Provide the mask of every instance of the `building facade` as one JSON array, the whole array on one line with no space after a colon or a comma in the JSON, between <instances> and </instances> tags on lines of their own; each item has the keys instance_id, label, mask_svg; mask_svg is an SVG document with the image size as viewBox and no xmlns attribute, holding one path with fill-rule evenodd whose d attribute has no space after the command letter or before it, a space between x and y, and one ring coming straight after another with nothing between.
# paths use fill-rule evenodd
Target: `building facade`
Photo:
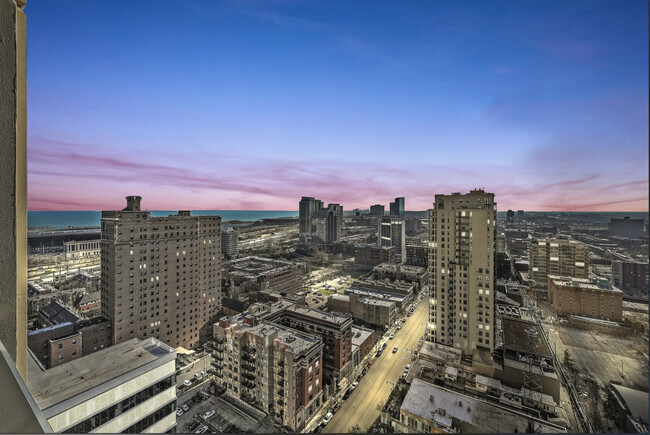
<instances>
[{"instance_id":1,"label":"building facade","mask_svg":"<svg viewBox=\"0 0 650 435\"><path fill-rule=\"evenodd\" d=\"M537 294L546 297L548 293L549 284L548 275L563 276L569 276L575 278L588 278L589 272L589 254L587 244L573 240L557 239L549 238L544 240L533 240L529 247L530 276L535 282L535 287Z\"/></svg>"},{"instance_id":2,"label":"building facade","mask_svg":"<svg viewBox=\"0 0 650 435\"><path fill-rule=\"evenodd\" d=\"M384 215L385 213L385 206L380 204L370 205L369 214L371 215L380 217Z\"/></svg>"},{"instance_id":3,"label":"building facade","mask_svg":"<svg viewBox=\"0 0 650 435\"><path fill-rule=\"evenodd\" d=\"M272 414L277 423L290 426L296 431L300 431L314 414L319 410L323 402L323 345L320 337L295 330L276 323L241 315L232 317L223 317L214 325L215 355L218 382L224 386L229 394Z\"/></svg>"},{"instance_id":4,"label":"building facade","mask_svg":"<svg viewBox=\"0 0 650 435\"><path fill-rule=\"evenodd\" d=\"M375 266L382 263L391 263L395 262L395 247L391 246L381 246L365 244L360 244L355 246L355 264L367 266Z\"/></svg>"},{"instance_id":5,"label":"building facade","mask_svg":"<svg viewBox=\"0 0 650 435\"><path fill-rule=\"evenodd\" d=\"M102 246L101 267L101 281L102 315L111 321L113 329L112 342L116 344L135 338L154 337L173 347L192 347L199 339L199 335L211 336L212 324L220 309L221 293L221 216L191 216L189 211L181 211L176 215L165 217L151 217L150 212L140 210L140 196L128 196L126 209L119 211L103 211L101 221Z\"/></svg>"},{"instance_id":6,"label":"building facade","mask_svg":"<svg viewBox=\"0 0 650 435\"><path fill-rule=\"evenodd\" d=\"M496 206L493 194L477 189L466 194L436 195L434 207L430 212L430 244L429 285L430 293L429 308L428 341L445 344L461 350L467 354L472 354L477 347L487 349L491 352L494 346L493 329L494 318L493 309L495 284Z\"/></svg>"},{"instance_id":7,"label":"building facade","mask_svg":"<svg viewBox=\"0 0 650 435\"><path fill-rule=\"evenodd\" d=\"M311 237L312 231L312 217L315 211L321 207L317 207L315 198L311 197L302 197L299 203L299 234L301 239Z\"/></svg>"},{"instance_id":8,"label":"building facade","mask_svg":"<svg viewBox=\"0 0 650 435\"><path fill-rule=\"evenodd\" d=\"M64 255L66 260L76 260L90 258L98 258L101 254L101 240L90 240L86 241L70 241L64 242Z\"/></svg>"},{"instance_id":9,"label":"building facade","mask_svg":"<svg viewBox=\"0 0 650 435\"><path fill-rule=\"evenodd\" d=\"M630 237L632 238L642 236L645 232L645 224L644 219L634 219L629 217L625 217L622 219L611 218L608 227L610 235L624 237Z\"/></svg>"},{"instance_id":10,"label":"building facade","mask_svg":"<svg viewBox=\"0 0 650 435\"><path fill-rule=\"evenodd\" d=\"M233 282L228 297L249 299L251 294L263 291L268 291L278 293L296 293L302 291L305 263L271 259L262 257L251 256L230 261L226 266L225 276Z\"/></svg>"},{"instance_id":11,"label":"building facade","mask_svg":"<svg viewBox=\"0 0 650 435\"><path fill-rule=\"evenodd\" d=\"M390 203L390 216L397 216L400 221L405 219L405 197L399 197L394 199L396 200Z\"/></svg>"},{"instance_id":12,"label":"building facade","mask_svg":"<svg viewBox=\"0 0 650 435\"><path fill-rule=\"evenodd\" d=\"M604 284L595 280L549 275L549 302L558 316L565 316L574 315L618 322L623 321L623 314L622 299L623 293L619 290L610 286L608 282Z\"/></svg>"},{"instance_id":13,"label":"building facade","mask_svg":"<svg viewBox=\"0 0 650 435\"><path fill-rule=\"evenodd\" d=\"M237 257L239 252L238 247L238 233L233 227L223 228L221 234L221 253L225 255L228 259L233 259Z\"/></svg>"},{"instance_id":14,"label":"building facade","mask_svg":"<svg viewBox=\"0 0 650 435\"><path fill-rule=\"evenodd\" d=\"M328 313L318 310L295 305L291 305L285 309L272 313L265 319L301 331L321 337L324 345L323 352L323 382L328 385L336 384L351 371L351 361L352 357L351 346L351 337L352 317L346 314Z\"/></svg>"},{"instance_id":15,"label":"building facade","mask_svg":"<svg viewBox=\"0 0 650 435\"><path fill-rule=\"evenodd\" d=\"M55 433L165 433L176 429L176 401L175 350L154 338L139 340L135 338L87 356L68 362L47 370L40 368L35 360L29 360L29 378L28 385L37 403Z\"/></svg>"},{"instance_id":16,"label":"building facade","mask_svg":"<svg viewBox=\"0 0 650 435\"><path fill-rule=\"evenodd\" d=\"M621 261L613 261L611 266L612 272L612 279L615 286L623 290L644 290L648 293L649 285L649 267L648 263L625 262Z\"/></svg>"},{"instance_id":17,"label":"building facade","mask_svg":"<svg viewBox=\"0 0 650 435\"><path fill-rule=\"evenodd\" d=\"M397 262L402 263L405 261L406 253L406 237L404 221L395 216L394 215L381 217L378 221L378 245L384 247L395 247L395 256Z\"/></svg>"}]
</instances>

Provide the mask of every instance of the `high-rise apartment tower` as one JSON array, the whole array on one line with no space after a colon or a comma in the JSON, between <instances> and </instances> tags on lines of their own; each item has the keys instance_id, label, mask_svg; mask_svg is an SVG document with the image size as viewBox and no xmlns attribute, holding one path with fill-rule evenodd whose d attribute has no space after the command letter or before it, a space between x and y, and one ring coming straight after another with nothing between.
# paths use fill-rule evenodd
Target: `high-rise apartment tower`
<instances>
[{"instance_id":1,"label":"high-rise apartment tower","mask_svg":"<svg viewBox=\"0 0 650 435\"><path fill-rule=\"evenodd\" d=\"M126 208L120 211L103 211L101 221L101 292L102 314L112 322L112 343L117 344L133 338L143 339L154 337L173 347L190 347L198 341L200 334L211 335L212 325L220 309L221 299L221 271L220 258L221 216L191 216L189 211L179 211L177 215L162 217L151 217L149 211L140 210L141 196L128 196Z\"/></svg>"},{"instance_id":2,"label":"high-rise apartment tower","mask_svg":"<svg viewBox=\"0 0 650 435\"><path fill-rule=\"evenodd\" d=\"M434 206L430 211L430 254L429 259L430 285L428 341L449 345L462 350L466 354L471 354L478 347L492 351L494 344L493 317L494 308L496 229L496 205L493 194L477 189L466 194L436 195Z\"/></svg>"}]
</instances>

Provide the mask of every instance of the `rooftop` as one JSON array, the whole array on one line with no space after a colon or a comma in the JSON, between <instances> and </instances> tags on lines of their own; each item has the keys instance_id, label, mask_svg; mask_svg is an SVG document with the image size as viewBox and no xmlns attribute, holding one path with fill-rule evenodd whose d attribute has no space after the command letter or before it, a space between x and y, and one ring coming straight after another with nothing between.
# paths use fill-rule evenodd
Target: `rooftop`
<instances>
[{"instance_id":1,"label":"rooftop","mask_svg":"<svg viewBox=\"0 0 650 435\"><path fill-rule=\"evenodd\" d=\"M419 379L414 379L401 407L401 410L432 422L439 428L450 429L454 420L471 424L475 427L489 432L502 433L511 433L515 432L524 433L529 432L529 422L533 424L533 433L560 433L565 431L554 425L548 424L540 420L518 414L506 409L481 400L439 387Z\"/></svg>"},{"instance_id":2,"label":"rooftop","mask_svg":"<svg viewBox=\"0 0 650 435\"><path fill-rule=\"evenodd\" d=\"M648 392L633 389L619 385L610 384L619 394L624 401L630 411L631 415L636 419L642 419L647 423L649 420L649 396Z\"/></svg>"},{"instance_id":3,"label":"rooftop","mask_svg":"<svg viewBox=\"0 0 650 435\"><path fill-rule=\"evenodd\" d=\"M323 320L340 325L345 323L351 321L351 317L349 315L336 313L330 313L319 310L296 305L292 305L287 308L286 312L292 312L304 316L319 320Z\"/></svg>"},{"instance_id":4,"label":"rooftop","mask_svg":"<svg viewBox=\"0 0 650 435\"><path fill-rule=\"evenodd\" d=\"M365 296L376 299L381 300L397 303L401 303L406 297L406 295L390 293L378 290L365 288L350 287L350 288L345 290L345 294L355 294L361 296Z\"/></svg>"},{"instance_id":5,"label":"rooftop","mask_svg":"<svg viewBox=\"0 0 650 435\"><path fill-rule=\"evenodd\" d=\"M538 325L533 323L503 317L502 322L503 328L504 347L526 353L529 353L528 347L529 335L526 331L530 331L531 336L530 343L531 347L530 351L535 354L546 357L551 357L551 353L542 336L542 332Z\"/></svg>"},{"instance_id":6,"label":"rooftop","mask_svg":"<svg viewBox=\"0 0 650 435\"><path fill-rule=\"evenodd\" d=\"M33 359L29 357L28 368L28 386L40 408L45 411L51 407L95 388L102 387L109 389L114 387L105 384L113 380L118 385L126 380L117 378L148 364L158 361L162 363L175 359L175 350L167 345L153 338L142 340L135 338L127 341L60 365L44 371L40 369Z\"/></svg>"},{"instance_id":7,"label":"rooftop","mask_svg":"<svg viewBox=\"0 0 650 435\"><path fill-rule=\"evenodd\" d=\"M356 326L352 326L352 344L359 346L371 336L374 332L374 330Z\"/></svg>"}]
</instances>

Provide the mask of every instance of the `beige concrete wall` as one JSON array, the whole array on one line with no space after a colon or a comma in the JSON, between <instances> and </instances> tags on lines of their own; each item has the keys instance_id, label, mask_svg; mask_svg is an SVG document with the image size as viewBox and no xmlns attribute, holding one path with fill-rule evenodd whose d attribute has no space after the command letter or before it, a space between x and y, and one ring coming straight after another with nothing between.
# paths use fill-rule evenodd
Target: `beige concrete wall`
<instances>
[{"instance_id":1,"label":"beige concrete wall","mask_svg":"<svg viewBox=\"0 0 650 435\"><path fill-rule=\"evenodd\" d=\"M119 433L161 408L171 401L175 400L176 396L176 387L175 385L170 388L146 401L132 409L120 415L103 425L92 431L92 433ZM175 424L175 412L172 415Z\"/></svg>"},{"instance_id":2,"label":"beige concrete wall","mask_svg":"<svg viewBox=\"0 0 650 435\"><path fill-rule=\"evenodd\" d=\"M153 425L144 431L144 433L166 433L170 429L176 425L176 414L172 413L158 422Z\"/></svg>"},{"instance_id":3,"label":"beige concrete wall","mask_svg":"<svg viewBox=\"0 0 650 435\"><path fill-rule=\"evenodd\" d=\"M27 183L26 160L26 17L23 11L25 0L0 0L0 185L2 189L0 196L0 224L3 229L0 233L0 250L3 256L0 262L0 301L0 338L24 380L27 376L27 321Z\"/></svg>"}]
</instances>

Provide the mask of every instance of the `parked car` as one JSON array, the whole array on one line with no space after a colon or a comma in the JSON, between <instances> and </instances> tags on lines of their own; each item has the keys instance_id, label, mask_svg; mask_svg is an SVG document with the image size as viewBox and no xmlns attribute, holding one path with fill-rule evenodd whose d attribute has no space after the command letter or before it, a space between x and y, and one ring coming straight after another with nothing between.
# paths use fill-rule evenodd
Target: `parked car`
<instances>
[{"instance_id":1,"label":"parked car","mask_svg":"<svg viewBox=\"0 0 650 435\"><path fill-rule=\"evenodd\" d=\"M412 367L410 366L412 365L408 364L405 366L405 370L408 370Z\"/></svg>"},{"instance_id":2,"label":"parked car","mask_svg":"<svg viewBox=\"0 0 650 435\"><path fill-rule=\"evenodd\" d=\"M392 339L390 340L394 339L395 335L396 334L392 333L391 334L389 337L389 339Z\"/></svg>"},{"instance_id":3,"label":"parked car","mask_svg":"<svg viewBox=\"0 0 650 435\"><path fill-rule=\"evenodd\" d=\"M397 330L401 330L402 326L400 325L398 325L397 328Z\"/></svg>"},{"instance_id":4,"label":"parked car","mask_svg":"<svg viewBox=\"0 0 650 435\"><path fill-rule=\"evenodd\" d=\"M334 415L330 412L328 412L323 419L322 423L325 425L327 425L332 418L333 416Z\"/></svg>"},{"instance_id":5,"label":"parked car","mask_svg":"<svg viewBox=\"0 0 650 435\"><path fill-rule=\"evenodd\" d=\"M350 388L353 392L355 390L359 383L355 381L355 382L352 383Z\"/></svg>"},{"instance_id":6,"label":"parked car","mask_svg":"<svg viewBox=\"0 0 650 435\"><path fill-rule=\"evenodd\" d=\"M204 413L203 418L206 419L210 418L211 417L215 414L215 411L213 410L211 410Z\"/></svg>"},{"instance_id":7,"label":"parked car","mask_svg":"<svg viewBox=\"0 0 650 435\"><path fill-rule=\"evenodd\" d=\"M323 426L319 424L314 430L313 433L321 433L323 428Z\"/></svg>"},{"instance_id":8,"label":"parked car","mask_svg":"<svg viewBox=\"0 0 650 435\"><path fill-rule=\"evenodd\" d=\"M381 356L381 355L383 351L382 349L381 349L377 351L376 356L377 357Z\"/></svg>"},{"instance_id":9,"label":"parked car","mask_svg":"<svg viewBox=\"0 0 650 435\"><path fill-rule=\"evenodd\" d=\"M194 377L197 381L201 381L203 378L204 377L200 374L202 373L196 373Z\"/></svg>"},{"instance_id":10,"label":"parked car","mask_svg":"<svg viewBox=\"0 0 650 435\"><path fill-rule=\"evenodd\" d=\"M398 351L398 347L394 347L392 351L392 353L396 353Z\"/></svg>"},{"instance_id":11,"label":"parked car","mask_svg":"<svg viewBox=\"0 0 650 435\"><path fill-rule=\"evenodd\" d=\"M208 431L208 427L204 425L195 431L196 434L202 434Z\"/></svg>"},{"instance_id":12,"label":"parked car","mask_svg":"<svg viewBox=\"0 0 650 435\"><path fill-rule=\"evenodd\" d=\"M189 380L185 380L183 383L183 385L187 386L185 387L190 387L192 384L193 383Z\"/></svg>"},{"instance_id":13,"label":"parked car","mask_svg":"<svg viewBox=\"0 0 650 435\"><path fill-rule=\"evenodd\" d=\"M178 410L177 408L176 414L177 412L177 416L179 416L183 415L184 411L183 410L179 408Z\"/></svg>"},{"instance_id":14,"label":"parked car","mask_svg":"<svg viewBox=\"0 0 650 435\"><path fill-rule=\"evenodd\" d=\"M387 343L383 343L382 348L382 350L385 350L387 346Z\"/></svg>"},{"instance_id":15,"label":"parked car","mask_svg":"<svg viewBox=\"0 0 650 435\"><path fill-rule=\"evenodd\" d=\"M185 404L184 403L181 407L181 409L185 412L189 411L190 408L189 405Z\"/></svg>"}]
</instances>

